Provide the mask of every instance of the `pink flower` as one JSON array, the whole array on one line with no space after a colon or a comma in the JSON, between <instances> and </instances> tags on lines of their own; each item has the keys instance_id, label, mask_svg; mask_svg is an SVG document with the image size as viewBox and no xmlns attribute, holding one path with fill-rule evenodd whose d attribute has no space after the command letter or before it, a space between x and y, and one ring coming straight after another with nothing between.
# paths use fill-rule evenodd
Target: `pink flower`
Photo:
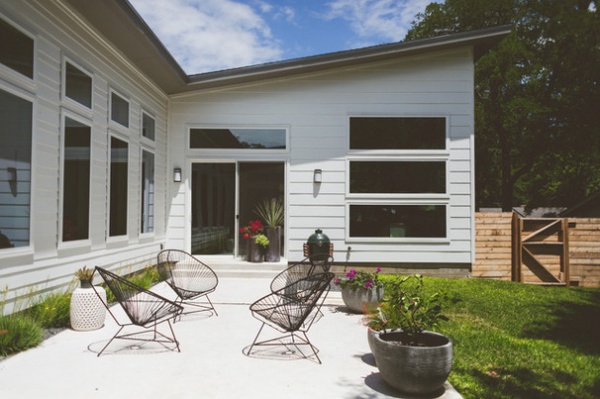
<instances>
[{"instance_id":1,"label":"pink flower","mask_svg":"<svg viewBox=\"0 0 600 399\"><path fill-rule=\"evenodd\" d=\"M381 267L377 267L377 271L378 273L381 272Z\"/></svg>"}]
</instances>

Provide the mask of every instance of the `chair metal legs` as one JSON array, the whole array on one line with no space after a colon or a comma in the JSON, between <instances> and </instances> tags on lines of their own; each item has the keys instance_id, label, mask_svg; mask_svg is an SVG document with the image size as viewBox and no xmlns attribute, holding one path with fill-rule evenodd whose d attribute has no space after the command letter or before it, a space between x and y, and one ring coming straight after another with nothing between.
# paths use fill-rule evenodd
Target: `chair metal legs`
<instances>
[{"instance_id":1,"label":"chair metal legs","mask_svg":"<svg viewBox=\"0 0 600 399\"><path fill-rule=\"evenodd\" d=\"M268 324L263 322L253 342L249 348L247 355L251 357L254 347L269 347L282 346L287 349L282 354L291 353L289 354L299 353L304 359L310 359L311 354L307 354L300 348L303 346L309 346L318 363L322 364L320 359L317 353L318 349L310 342L305 332L301 331L291 332L272 338L266 340L258 341L264 326Z\"/></svg>"},{"instance_id":2,"label":"chair metal legs","mask_svg":"<svg viewBox=\"0 0 600 399\"><path fill-rule=\"evenodd\" d=\"M110 344L116 339L146 342L155 342L170 350L178 349L176 350L180 353L179 342L176 338L170 319L166 321L168 325L171 333L171 337L157 330L157 325L163 323L155 323L151 331L141 331L119 335L122 330L129 325L122 325L117 332L102 349L97 355L99 357ZM152 333L152 338L143 338L143 334ZM175 344L175 348L171 348L168 344Z\"/></svg>"}]
</instances>

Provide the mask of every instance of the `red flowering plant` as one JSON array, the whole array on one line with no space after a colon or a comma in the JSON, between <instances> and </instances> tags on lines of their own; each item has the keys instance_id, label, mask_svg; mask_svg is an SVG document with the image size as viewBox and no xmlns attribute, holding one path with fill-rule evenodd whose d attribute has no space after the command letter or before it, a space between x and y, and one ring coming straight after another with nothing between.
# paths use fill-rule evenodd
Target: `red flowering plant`
<instances>
[{"instance_id":1,"label":"red flowering plant","mask_svg":"<svg viewBox=\"0 0 600 399\"><path fill-rule=\"evenodd\" d=\"M343 278L334 278L334 284L338 285L342 288L349 287L353 290L360 288L368 289L373 288L379 288L383 287L383 282L379 278L379 274L382 268L378 267L375 272L371 273L363 271L357 271L353 269L349 270Z\"/></svg>"},{"instance_id":2,"label":"red flowering plant","mask_svg":"<svg viewBox=\"0 0 600 399\"><path fill-rule=\"evenodd\" d=\"M269 243L268 238L264 234L264 226L260 220L252 220L248 222L248 225L240 228L240 232L245 240L251 238L255 240L256 244L260 245L265 248Z\"/></svg>"}]
</instances>

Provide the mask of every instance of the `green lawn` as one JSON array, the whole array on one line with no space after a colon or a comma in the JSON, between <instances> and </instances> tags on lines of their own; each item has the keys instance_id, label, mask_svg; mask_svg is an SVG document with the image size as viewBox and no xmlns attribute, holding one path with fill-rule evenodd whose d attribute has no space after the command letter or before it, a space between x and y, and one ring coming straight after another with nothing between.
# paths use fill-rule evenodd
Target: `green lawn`
<instances>
[{"instance_id":1,"label":"green lawn","mask_svg":"<svg viewBox=\"0 0 600 399\"><path fill-rule=\"evenodd\" d=\"M450 279L426 278L426 290L444 290L449 296L444 312L451 320L441 325L440 331L452 338L454 345L454 362L449 381L464 398L520 398L524 399L541 398L547 399L556 398L600 398L600 289L591 289L535 286L509 282L477 279Z\"/></svg>"}]
</instances>

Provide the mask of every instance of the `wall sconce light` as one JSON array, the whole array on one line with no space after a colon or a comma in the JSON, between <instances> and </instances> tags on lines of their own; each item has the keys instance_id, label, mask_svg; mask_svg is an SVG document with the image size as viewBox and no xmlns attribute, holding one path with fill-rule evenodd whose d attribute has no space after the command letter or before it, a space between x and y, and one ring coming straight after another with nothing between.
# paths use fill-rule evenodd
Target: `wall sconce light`
<instances>
[{"instance_id":1,"label":"wall sconce light","mask_svg":"<svg viewBox=\"0 0 600 399\"><path fill-rule=\"evenodd\" d=\"M182 180L182 172L181 168L174 168L173 173L173 181L176 182L181 182Z\"/></svg>"},{"instance_id":2,"label":"wall sconce light","mask_svg":"<svg viewBox=\"0 0 600 399\"><path fill-rule=\"evenodd\" d=\"M316 183L322 183L322 170L320 169L315 169L313 175L313 182Z\"/></svg>"},{"instance_id":3,"label":"wall sconce light","mask_svg":"<svg viewBox=\"0 0 600 399\"><path fill-rule=\"evenodd\" d=\"M7 169L8 181L12 183L16 183L17 181L17 169L14 167L8 167Z\"/></svg>"}]
</instances>

